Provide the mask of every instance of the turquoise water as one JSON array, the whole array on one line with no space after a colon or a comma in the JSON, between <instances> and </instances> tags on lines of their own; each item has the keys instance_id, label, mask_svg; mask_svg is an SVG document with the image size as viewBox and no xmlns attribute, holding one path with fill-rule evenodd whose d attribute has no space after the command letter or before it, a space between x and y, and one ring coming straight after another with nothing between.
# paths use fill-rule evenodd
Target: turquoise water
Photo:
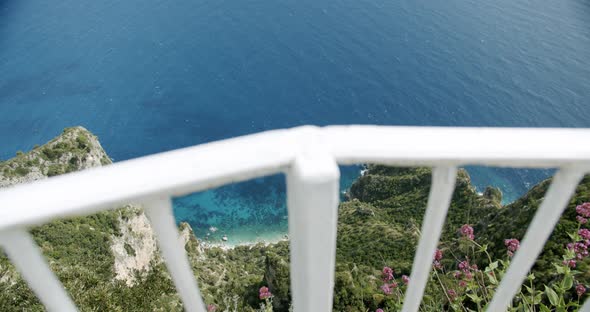
<instances>
[{"instance_id":1,"label":"turquoise water","mask_svg":"<svg viewBox=\"0 0 590 312\"><path fill-rule=\"evenodd\" d=\"M98 135L106 150L116 161L260 131L301 125L356 124L467 126L590 127L590 4L585 0L411 1L361 0L250 0L246 1L210 0L134 0L122 1L54 0L0 0L0 160L54 137L65 127L81 124ZM226 233L230 239L276 226L269 234L285 230L284 181L279 177L262 179L176 200L175 205L178 220L189 220L202 238L211 226L218 226L217 237ZM520 195L531 185L546 177L552 171L471 168L472 178L479 189L491 184L502 187L508 201ZM358 174L359 168L346 168L344 186Z\"/></svg>"},{"instance_id":2,"label":"turquoise water","mask_svg":"<svg viewBox=\"0 0 590 312\"><path fill-rule=\"evenodd\" d=\"M285 178L282 174L269 177L261 178L246 182L234 184L211 191L197 193L174 199L174 209L177 220L189 222L198 237L210 243L222 243L229 246L253 242L276 241L284 238L288 230L288 223L286 203L286 191ZM358 176L361 169L360 166L341 167L341 190L346 190ZM225 235L227 241L222 240Z\"/></svg>"}]
</instances>

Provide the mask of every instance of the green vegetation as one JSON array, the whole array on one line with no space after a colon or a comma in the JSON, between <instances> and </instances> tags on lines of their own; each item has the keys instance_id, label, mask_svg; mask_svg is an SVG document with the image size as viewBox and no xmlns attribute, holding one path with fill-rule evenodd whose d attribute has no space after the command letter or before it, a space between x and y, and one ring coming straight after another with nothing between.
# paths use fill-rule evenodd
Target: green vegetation
<instances>
[{"instance_id":1,"label":"green vegetation","mask_svg":"<svg viewBox=\"0 0 590 312\"><path fill-rule=\"evenodd\" d=\"M431 180L431 170L426 168L394 168L382 166L368 166L368 173L358 179L351 188L347 200L340 205L339 211L334 300L334 311L397 311L403 301L404 284L399 277L409 275L425 211ZM502 193L496 188L487 188L482 195L477 194L466 171L461 169L439 246L443 254L427 285L423 306L424 311L481 309L489 300L510 259L507 255L505 239L521 239L548 187L550 181L545 181L534 187L522 198L506 206L501 205ZM113 242L140 212L126 207L89 216L59 220L30 229L32 234L56 274L81 311L182 311L182 305L163 261L159 256L153 258L148 270L136 273L135 283L131 286L115 277ZM183 223L178 228L191 233L185 247L205 302L220 311L230 310L245 311L289 311L291 303L288 241L269 245L241 246L228 250L200 245L187 224ZM580 237L575 236L580 224L577 219L576 206L590 201L590 177L586 177L580 185L520 293L513 306L528 312L533 305L544 305L552 309L573 311L576 305L564 306L577 297L578 286L590 283L589 258L578 259L575 270L561 260L571 260L572 255L565 245ZM69 128L59 137L42 146L0 164L0 181L26 177L38 172L48 177L81 169L91 152L104 165L111 163L91 134L80 128ZM43 311L42 306L4 255L0 257L0 311ZM384 292L383 267L393 267L397 285ZM136 256L140 251L126 241L123 246L126 255ZM457 230L465 225L472 229L475 239L468 239ZM458 265L466 260L482 269L459 270ZM261 296L263 285L273 297ZM473 279L464 279L468 272L473 275ZM489 272L493 272L496 282L489 278ZM453 276L460 270L461 278Z\"/></svg>"},{"instance_id":2,"label":"green vegetation","mask_svg":"<svg viewBox=\"0 0 590 312\"><path fill-rule=\"evenodd\" d=\"M82 127L66 128L63 133L46 144L42 146L35 146L34 149L26 153L18 151L15 158L0 163L0 182L26 182L29 180L42 178L44 176L54 176L79 170L85 167L91 151L95 151L99 156L99 161L103 166L112 163L100 146L95 136Z\"/></svg>"}]
</instances>

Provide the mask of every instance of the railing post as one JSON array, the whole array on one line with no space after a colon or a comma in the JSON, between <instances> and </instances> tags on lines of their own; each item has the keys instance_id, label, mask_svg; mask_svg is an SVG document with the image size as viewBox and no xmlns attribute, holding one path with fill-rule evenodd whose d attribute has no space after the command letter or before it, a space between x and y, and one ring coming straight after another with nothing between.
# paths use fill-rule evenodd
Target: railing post
<instances>
[{"instance_id":1,"label":"railing post","mask_svg":"<svg viewBox=\"0 0 590 312\"><path fill-rule=\"evenodd\" d=\"M204 304L199 290L185 250L179 240L179 232L175 222L172 207L172 203L170 198L160 198L145 202L144 207L146 214L149 219L158 240L159 246L171 276L178 292L184 304L184 310L191 312L205 312Z\"/></svg>"},{"instance_id":2,"label":"railing post","mask_svg":"<svg viewBox=\"0 0 590 312\"><path fill-rule=\"evenodd\" d=\"M24 279L47 309L49 311L70 312L77 311L76 307L55 275L51 270L43 257L39 248L35 243L33 239L27 231L23 229L14 229L0 232L0 243L8 256L20 273Z\"/></svg>"},{"instance_id":3,"label":"railing post","mask_svg":"<svg viewBox=\"0 0 590 312\"><path fill-rule=\"evenodd\" d=\"M411 282L405 296L403 308L402 312L414 312L418 310L421 303L425 286L432 267L433 256L437 246L450 204L455 187L457 170L457 167L446 167L442 166L433 168L432 175L432 182L425 216L423 222L421 236L414 259L411 274Z\"/></svg>"},{"instance_id":4,"label":"railing post","mask_svg":"<svg viewBox=\"0 0 590 312\"><path fill-rule=\"evenodd\" d=\"M297 157L287 173L287 199L289 214L289 221L291 264L291 283L294 311L299 312L332 311L336 245L337 215L339 199L339 169L333 158L319 147Z\"/></svg>"},{"instance_id":5,"label":"railing post","mask_svg":"<svg viewBox=\"0 0 590 312\"><path fill-rule=\"evenodd\" d=\"M541 252L545 244L575 191L578 184L583 177L583 171L579 168L562 168L555 174L542 202L528 228L519 248L512 261L486 311L505 311L520 287L528 272Z\"/></svg>"}]
</instances>

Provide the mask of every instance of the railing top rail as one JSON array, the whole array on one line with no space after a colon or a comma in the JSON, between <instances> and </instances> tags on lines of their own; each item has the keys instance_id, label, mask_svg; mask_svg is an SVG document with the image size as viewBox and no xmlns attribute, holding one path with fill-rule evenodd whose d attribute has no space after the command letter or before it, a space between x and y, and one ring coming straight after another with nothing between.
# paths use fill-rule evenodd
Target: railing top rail
<instances>
[{"instance_id":1,"label":"railing top rail","mask_svg":"<svg viewBox=\"0 0 590 312\"><path fill-rule=\"evenodd\" d=\"M318 141L340 164L378 163L404 166L463 165L481 165L527 167L554 167L575 166L587 172L590 165L590 129L493 128L398 127L380 126L330 126L325 128L301 127L285 130L275 130L172 151L120 162L105 167L86 170L29 184L16 186L0 190L0 229L43 222L56 217L84 214L126 203L139 201L149 197L167 195L180 195L261 176L282 172L291 165L296 156L310 151L302 148L311 141Z\"/></svg>"},{"instance_id":2,"label":"railing top rail","mask_svg":"<svg viewBox=\"0 0 590 312\"><path fill-rule=\"evenodd\" d=\"M568 165L578 165L587 166L590 162L590 146L584 143L589 139L590 129L554 128L502 128L470 127L401 127L379 126L330 126L322 129L322 137L337 160L340 164L352 164L365 162L378 163L391 163L396 165L421 166L429 166L445 164L457 166L470 165L481 165L507 167L547 168Z\"/></svg>"}]
</instances>

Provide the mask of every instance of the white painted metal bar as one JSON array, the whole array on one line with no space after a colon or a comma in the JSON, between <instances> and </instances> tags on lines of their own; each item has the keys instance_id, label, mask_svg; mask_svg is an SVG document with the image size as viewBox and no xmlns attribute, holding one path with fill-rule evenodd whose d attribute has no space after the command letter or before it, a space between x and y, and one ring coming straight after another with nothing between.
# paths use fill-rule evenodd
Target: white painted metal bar
<instances>
[{"instance_id":1,"label":"white painted metal bar","mask_svg":"<svg viewBox=\"0 0 590 312\"><path fill-rule=\"evenodd\" d=\"M324 153L319 148L312 153L304 153L297 158L287 174L287 199L289 218L291 265L291 286L294 310L298 312L331 311L333 302L333 293L336 245L337 215L339 199L339 170L337 164L328 154Z\"/></svg>"},{"instance_id":2,"label":"white painted metal bar","mask_svg":"<svg viewBox=\"0 0 590 312\"><path fill-rule=\"evenodd\" d=\"M68 295L60 282L51 270L31 236L26 230L18 229L0 231L0 243L8 256L29 286L49 311L64 312L77 311L76 307Z\"/></svg>"},{"instance_id":3,"label":"white painted metal bar","mask_svg":"<svg viewBox=\"0 0 590 312\"><path fill-rule=\"evenodd\" d=\"M120 162L104 167L73 173L26 185L22 185L0 190L0 207L19 207L19 209L0 209L0 228L36 224L58 217L87 214L99 210L137 201L146 196L180 195L282 171L294 160L300 147L293 139L305 136L310 140L319 135L324 142L324 147L341 164L376 163L405 166L440 166L483 165L532 167L560 167L564 165L574 165L590 169L590 145L578 143L587 141L590 134L589 129L465 128L358 126L334 126L308 131L311 127L301 127L288 130L276 130L197 146ZM146 168L150 168L150 175L145 175Z\"/></svg>"},{"instance_id":4,"label":"white painted metal bar","mask_svg":"<svg viewBox=\"0 0 590 312\"><path fill-rule=\"evenodd\" d=\"M502 279L500 285L486 311L505 311L522 284L529 270L533 265L554 228L564 210L567 206L576 188L583 176L583 172L578 168L565 168L558 171L554 177L542 203L538 209L522 241L520 248L516 253L507 272Z\"/></svg>"},{"instance_id":5,"label":"white painted metal bar","mask_svg":"<svg viewBox=\"0 0 590 312\"><path fill-rule=\"evenodd\" d=\"M160 249L179 294L184 304L185 311L192 312L205 312L205 307L193 272L187 257L186 252L179 239L179 232L174 219L172 207L172 203L170 198L154 199L144 204L144 209L157 236Z\"/></svg>"},{"instance_id":6,"label":"white painted metal bar","mask_svg":"<svg viewBox=\"0 0 590 312\"><path fill-rule=\"evenodd\" d=\"M585 303L583 305L580 309L579 312L590 312L590 300L586 299Z\"/></svg>"},{"instance_id":7,"label":"white painted metal bar","mask_svg":"<svg viewBox=\"0 0 590 312\"><path fill-rule=\"evenodd\" d=\"M457 171L457 167L435 167L432 172L432 184L430 191L426 212L422 225L421 236L413 263L409 287L406 292L402 312L414 312L418 310L422 300L423 294L432 266L434 253L437 247L442 230L455 187Z\"/></svg>"},{"instance_id":8,"label":"white painted metal bar","mask_svg":"<svg viewBox=\"0 0 590 312\"><path fill-rule=\"evenodd\" d=\"M590 129L540 128L519 128L413 127L355 126L329 126L321 129L326 146L340 164L376 163L404 166L431 166L450 165L458 167L466 165L479 165L509 167L544 168L560 167L564 165L584 165L588 168L590 161L590 146L580 146L580 142L586 142L590 136Z\"/></svg>"}]
</instances>

